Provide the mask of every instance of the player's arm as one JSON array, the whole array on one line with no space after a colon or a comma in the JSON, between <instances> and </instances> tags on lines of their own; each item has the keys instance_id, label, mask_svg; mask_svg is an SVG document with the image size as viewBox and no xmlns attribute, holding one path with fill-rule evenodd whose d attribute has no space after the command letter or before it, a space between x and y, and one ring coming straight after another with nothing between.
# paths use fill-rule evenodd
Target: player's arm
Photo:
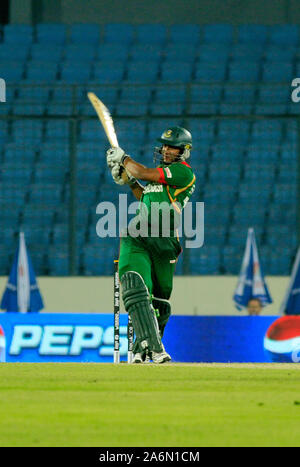
<instances>
[{"instance_id":1,"label":"player's arm","mask_svg":"<svg viewBox=\"0 0 300 467\"><path fill-rule=\"evenodd\" d=\"M129 185L133 194L137 200L140 200L143 194L144 189L143 185L142 185L136 180L134 180L136 181Z\"/></svg>"},{"instance_id":2,"label":"player's arm","mask_svg":"<svg viewBox=\"0 0 300 467\"><path fill-rule=\"evenodd\" d=\"M148 168L141 164L140 164L132 159L131 157L127 156L123 162L123 166L129 171L131 175L137 179L139 179L145 181L149 181L158 182L160 178L160 173L157 168Z\"/></svg>"}]
</instances>

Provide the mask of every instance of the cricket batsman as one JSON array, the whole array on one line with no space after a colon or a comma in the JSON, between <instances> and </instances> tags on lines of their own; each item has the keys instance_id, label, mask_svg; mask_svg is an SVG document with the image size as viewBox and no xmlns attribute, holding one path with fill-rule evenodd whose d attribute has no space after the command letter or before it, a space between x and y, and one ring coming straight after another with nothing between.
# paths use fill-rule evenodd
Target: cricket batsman
<instances>
[{"instance_id":1,"label":"cricket batsman","mask_svg":"<svg viewBox=\"0 0 300 467\"><path fill-rule=\"evenodd\" d=\"M186 161L190 156L190 151L192 147L192 137L189 131L181 127L177 126L168 128L158 140L162 145L155 149L155 155L160 157L158 168L148 168L135 161L120 148L110 148L107 152L107 163L115 182L121 185L128 184L135 196L140 202L136 217L136 226L142 227L139 235L133 234L128 227L125 235L121 234L119 264L119 274L124 305L132 320L136 338L133 350L134 354L133 363L144 363L152 359L153 363L161 364L171 360L162 343L162 339L165 327L171 314L170 298L173 286L173 277L177 260L182 250L179 240L177 230L180 220L181 212L190 198L195 188L195 176L190 166ZM147 181L145 187L138 180ZM168 214L168 222L165 222Z\"/></svg>"}]
</instances>

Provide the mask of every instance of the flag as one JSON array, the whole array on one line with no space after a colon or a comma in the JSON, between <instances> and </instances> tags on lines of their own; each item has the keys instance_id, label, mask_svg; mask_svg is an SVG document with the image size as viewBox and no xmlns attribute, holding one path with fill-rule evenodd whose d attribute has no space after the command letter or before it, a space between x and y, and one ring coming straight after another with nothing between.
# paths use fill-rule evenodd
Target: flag
<instances>
[{"instance_id":1,"label":"flag","mask_svg":"<svg viewBox=\"0 0 300 467\"><path fill-rule=\"evenodd\" d=\"M300 263L300 247L299 247L293 267L292 272L291 278L284 298L280 308L280 313L290 315L300 315L300 271L299 267Z\"/></svg>"},{"instance_id":2,"label":"flag","mask_svg":"<svg viewBox=\"0 0 300 467\"><path fill-rule=\"evenodd\" d=\"M13 264L7 284L1 301L0 308L8 311L25 313L28 312L37 312L45 307L38 287L31 260L26 248L25 237L23 232L20 232L19 243L15 256Z\"/></svg>"},{"instance_id":3,"label":"flag","mask_svg":"<svg viewBox=\"0 0 300 467\"><path fill-rule=\"evenodd\" d=\"M233 299L238 310L241 310L246 307L250 299L255 298L259 299L262 305L265 306L273 302L269 293L268 288L264 279L262 270L260 265L257 246L255 238L254 228L249 228L248 231L246 246L241 269L237 286L234 294Z\"/></svg>"}]
</instances>

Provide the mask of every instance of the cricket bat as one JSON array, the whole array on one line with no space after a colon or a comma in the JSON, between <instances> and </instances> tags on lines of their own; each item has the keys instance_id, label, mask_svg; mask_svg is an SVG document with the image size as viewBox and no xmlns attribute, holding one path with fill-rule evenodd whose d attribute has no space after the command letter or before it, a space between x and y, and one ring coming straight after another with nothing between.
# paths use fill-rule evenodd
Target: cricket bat
<instances>
[{"instance_id":1,"label":"cricket bat","mask_svg":"<svg viewBox=\"0 0 300 467\"><path fill-rule=\"evenodd\" d=\"M108 109L100 99L92 92L88 92L87 95L99 118L101 122L111 147L119 147L119 145L112 118ZM126 183L130 174L127 170L122 167L120 169L120 174Z\"/></svg>"},{"instance_id":2,"label":"cricket bat","mask_svg":"<svg viewBox=\"0 0 300 467\"><path fill-rule=\"evenodd\" d=\"M110 143L111 147L119 147L118 141L115 130L114 125L112 118L108 109L100 99L92 92L88 92L88 97L98 116L102 124L103 128Z\"/></svg>"}]
</instances>

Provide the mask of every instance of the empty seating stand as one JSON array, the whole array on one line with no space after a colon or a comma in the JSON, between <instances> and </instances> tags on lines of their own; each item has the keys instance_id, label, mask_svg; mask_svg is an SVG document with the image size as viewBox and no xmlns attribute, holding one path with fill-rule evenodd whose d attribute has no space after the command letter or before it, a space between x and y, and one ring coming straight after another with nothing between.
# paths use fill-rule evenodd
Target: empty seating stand
<instances>
[{"instance_id":1,"label":"empty seating stand","mask_svg":"<svg viewBox=\"0 0 300 467\"><path fill-rule=\"evenodd\" d=\"M69 273L69 240L71 187L76 186L76 266L78 274L112 274L112 258L119 252L116 239L99 239L95 233L97 202L110 199L115 204L124 189L116 186L105 166L105 152L110 145L86 96L88 91L94 91L111 110L121 146L140 162L154 167L153 153L157 138L167 126L184 125L193 133L192 163L198 182L192 199L205 202L205 247L179 261L175 274L236 274L239 270L249 222L255 229L259 245L264 255L265 272L271 274L288 274L297 243L298 128L296 118L300 111L300 104L291 103L291 81L300 71L299 26L286 24L274 26L261 25L195 24L175 24L168 27L162 24L71 24L6 25L1 28L0 45L0 76L7 80L7 103L0 106L0 216L8 227L0 236L0 241L6 245L9 253L0 255L0 273L7 274L19 228L25 228L34 262L40 274L65 275ZM76 155L76 168L71 163L71 153Z\"/></svg>"}]
</instances>

